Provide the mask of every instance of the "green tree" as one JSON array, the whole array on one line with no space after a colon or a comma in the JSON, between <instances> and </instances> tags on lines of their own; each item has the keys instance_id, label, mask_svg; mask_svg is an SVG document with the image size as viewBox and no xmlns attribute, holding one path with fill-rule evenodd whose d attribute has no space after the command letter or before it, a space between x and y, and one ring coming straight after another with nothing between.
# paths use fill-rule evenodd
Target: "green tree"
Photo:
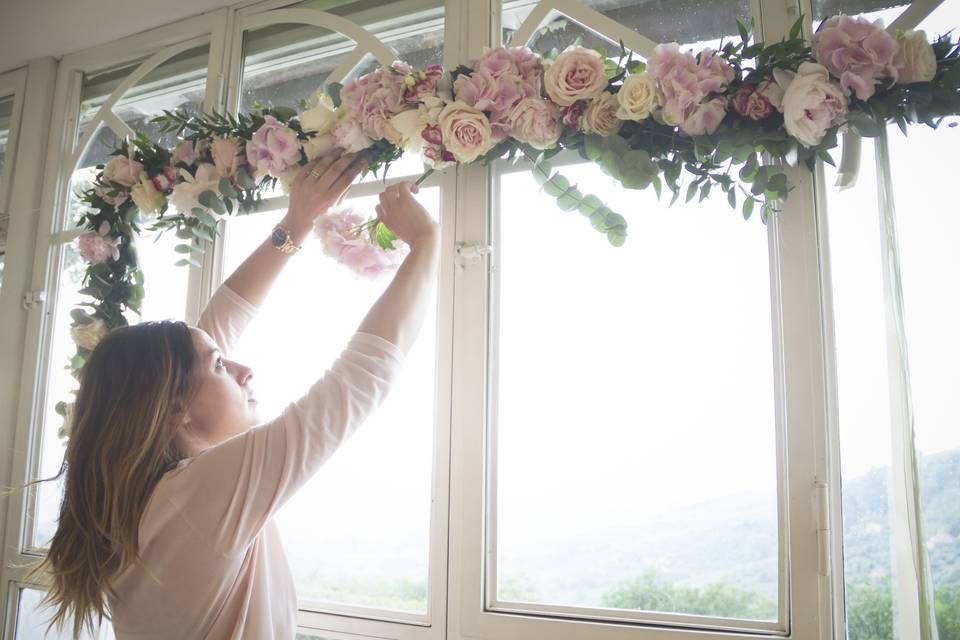
<instances>
[{"instance_id":1,"label":"green tree","mask_svg":"<svg viewBox=\"0 0 960 640\"><path fill-rule=\"evenodd\" d=\"M678 586L653 571L647 571L644 575L605 594L602 601L605 606L617 608L756 619L774 619L777 614L776 603L758 594L718 583L697 587Z\"/></svg>"},{"instance_id":2,"label":"green tree","mask_svg":"<svg viewBox=\"0 0 960 640\"><path fill-rule=\"evenodd\" d=\"M848 584L846 591L847 640L893 640L893 619L891 586L889 578L880 580L865 580Z\"/></svg>"},{"instance_id":3,"label":"green tree","mask_svg":"<svg viewBox=\"0 0 960 640\"><path fill-rule=\"evenodd\" d=\"M935 611L940 640L960 640L960 585L937 588L935 595Z\"/></svg>"}]
</instances>

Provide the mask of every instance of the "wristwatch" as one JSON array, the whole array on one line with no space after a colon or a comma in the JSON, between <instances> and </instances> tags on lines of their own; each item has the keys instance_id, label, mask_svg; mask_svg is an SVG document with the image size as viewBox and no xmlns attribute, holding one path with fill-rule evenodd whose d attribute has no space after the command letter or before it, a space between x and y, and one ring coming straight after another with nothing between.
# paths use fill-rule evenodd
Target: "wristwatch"
<instances>
[{"instance_id":1,"label":"wristwatch","mask_svg":"<svg viewBox=\"0 0 960 640\"><path fill-rule=\"evenodd\" d=\"M301 249L301 246L295 244L290 238L289 232L284 228L278 224L273 229L271 235L271 244L280 251L286 254L292 254Z\"/></svg>"}]
</instances>

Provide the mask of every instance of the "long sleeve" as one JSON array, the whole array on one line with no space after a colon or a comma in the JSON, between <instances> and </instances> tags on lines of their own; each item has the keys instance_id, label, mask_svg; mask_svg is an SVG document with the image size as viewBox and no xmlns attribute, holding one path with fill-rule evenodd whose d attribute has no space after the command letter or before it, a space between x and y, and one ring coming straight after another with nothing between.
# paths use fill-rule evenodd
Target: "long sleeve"
<instances>
[{"instance_id":1,"label":"long sleeve","mask_svg":"<svg viewBox=\"0 0 960 640\"><path fill-rule=\"evenodd\" d=\"M404 356L399 348L379 336L358 331L330 369L315 383L303 397L287 406L280 417L205 451L197 457L183 461L178 468L168 473L158 487L164 499L178 509L189 524L215 551L226 554L241 550L251 543L278 508L306 482L384 399L400 374Z\"/></svg>"},{"instance_id":2,"label":"long sleeve","mask_svg":"<svg viewBox=\"0 0 960 640\"><path fill-rule=\"evenodd\" d=\"M243 298L225 284L219 287L201 314L198 324L199 328L207 332L225 355L231 355L243 332L256 314L257 310L255 306Z\"/></svg>"}]
</instances>

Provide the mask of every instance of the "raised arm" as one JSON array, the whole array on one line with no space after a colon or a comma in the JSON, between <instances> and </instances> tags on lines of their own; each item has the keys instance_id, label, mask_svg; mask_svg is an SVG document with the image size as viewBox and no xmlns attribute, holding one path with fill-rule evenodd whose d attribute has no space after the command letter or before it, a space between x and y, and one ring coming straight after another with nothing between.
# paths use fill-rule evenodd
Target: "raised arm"
<instances>
[{"instance_id":1,"label":"raised arm","mask_svg":"<svg viewBox=\"0 0 960 640\"><path fill-rule=\"evenodd\" d=\"M298 246L302 244L312 228L314 221L332 205L341 199L363 167L363 160L355 154L340 155L333 153L316 159L301 168L292 185L287 213L279 224L289 233L291 241ZM285 254L272 245L268 237L251 254L226 280L225 284L242 298L255 306L260 306L277 277L290 258L290 254Z\"/></svg>"},{"instance_id":2,"label":"raised arm","mask_svg":"<svg viewBox=\"0 0 960 640\"><path fill-rule=\"evenodd\" d=\"M380 203L376 208L379 217L397 236L411 247L411 251L400 267L392 282L369 311L357 331L379 336L399 347L404 354L408 353L420 330L436 280L440 235L438 226L411 194L418 191L417 186L407 181L387 188L380 196Z\"/></svg>"}]
</instances>

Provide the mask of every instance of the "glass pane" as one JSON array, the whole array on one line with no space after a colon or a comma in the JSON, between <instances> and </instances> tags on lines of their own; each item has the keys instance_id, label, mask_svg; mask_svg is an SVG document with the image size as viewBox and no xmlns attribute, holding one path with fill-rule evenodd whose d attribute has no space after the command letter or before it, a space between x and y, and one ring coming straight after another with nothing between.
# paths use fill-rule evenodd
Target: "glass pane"
<instances>
[{"instance_id":1,"label":"glass pane","mask_svg":"<svg viewBox=\"0 0 960 640\"><path fill-rule=\"evenodd\" d=\"M497 596L500 601L640 610L775 621L778 610L778 518L771 304L766 227L757 218L745 222L721 197L668 210L651 191L623 190L591 164L563 168L563 173L586 192L603 193L609 206L627 216L631 233L624 247L614 248L579 215L559 211L527 172L505 175L500 182L499 255L496 434ZM550 255L530 252L531 238L549 238Z\"/></svg>"},{"instance_id":2,"label":"glass pane","mask_svg":"<svg viewBox=\"0 0 960 640\"><path fill-rule=\"evenodd\" d=\"M15 640L69 640L73 638L72 634L65 630L58 632L55 627L48 634L47 627L53 610L49 608L41 608L40 604L44 596L42 591L30 588L19 589L19 598L16 623ZM114 636L110 623L103 625L98 634L92 636L88 633L84 633L80 636L81 640L113 640Z\"/></svg>"},{"instance_id":3,"label":"glass pane","mask_svg":"<svg viewBox=\"0 0 960 640\"><path fill-rule=\"evenodd\" d=\"M848 627L848 637L852 640L872 637L893 639L893 602L891 592L891 578L894 574L891 544L893 511L890 500L891 423L879 223L874 140L864 138L860 170L855 187L844 190L836 189L837 173L835 168L825 165L835 341L843 515L843 545ZM879 635L870 635L867 631L876 629Z\"/></svg>"},{"instance_id":4,"label":"glass pane","mask_svg":"<svg viewBox=\"0 0 960 640\"><path fill-rule=\"evenodd\" d=\"M324 84L329 74L348 58L357 45L354 41L337 32L311 25L282 23L247 32L244 36L244 60L239 109L243 112L253 109L256 103L295 107ZM396 52L397 58L418 67L442 62L443 16L443 2L439 0L416 1L403 0L378 4L374 10L364 3L349 3L328 10L362 26ZM389 171L390 177L423 173L422 161L412 153L392 165ZM377 68L378 62L367 54L348 77L354 77ZM376 180L376 176L368 175L364 181ZM279 185L275 193L263 195L280 195Z\"/></svg>"},{"instance_id":5,"label":"glass pane","mask_svg":"<svg viewBox=\"0 0 960 640\"><path fill-rule=\"evenodd\" d=\"M172 134L161 134L158 125L148 122L165 110L185 109L192 113L201 112L208 74L208 58L209 46L205 44L173 56L148 73L132 87L113 105L112 112L135 131L143 131L155 142L171 147L176 143L176 136ZM119 84L138 68L144 60L138 60L108 72L85 77L81 91L80 122L82 131Z\"/></svg>"},{"instance_id":6,"label":"glass pane","mask_svg":"<svg viewBox=\"0 0 960 640\"><path fill-rule=\"evenodd\" d=\"M0 181L2 181L5 169L9 138L11 130L11 124L14 101L14 96L0 97ZM5 203L0 201L0 212L5 211Z\"/></svg>"},{"instance_id":7,"label":"glass pane","mask_svg":"<svg viewBox=\"0 0 960 640\"><path fill-rule=\"evenodd\" d=\"M384 404L299 493L276 516L301 600L323 601L423 613L427 609L436 331L433 311L429 313L419 337L405 364L403 376ZM262 419L272 418L310 386L340 353L367 310L389 282L389 276L377 281L361 280L323 254L317 242L308 243L287 268L247 332L236 358L254 366ZM282 211L232 219L228 224L224 274L229 274L269 233ZM418 198L432 212L439 211L438 189L424 189ZM372 212L376 197L352 199L354 206ZM277 349L277 335L286 335L289 348Z\"/></svg>"},{"instance_id":8,"label":"glass pane","mask_svg":"<svg viewBox=\"0 0 960 640\"><path fill-rule=\"evenodd\" d=\"M834 16L842 14L854 16L862 15L870 20L874 20L879 17L883 19L885 25L889 25L910 3L903 0L813 0L813 13L815 22Z\"/></svg>"},{"instance_id":9,"label":"glass pane","mask_svg":"<svg viewBox=\"0 0 960 640\"><path fill-rule=\"evenodd\" d=\"M960 360L960 299L954 295L945 295L941 285L960 281L960 221L956 214L954 182L957 176L941 158L960 147L960 127L941 126L936 131L924 126L912 126L906 138L895 125L888 129L889 148L895 200L905 312L906 333L917 450L920 455L920 483L924 536L936 598L936 617L941 640L960 636L960 486L960 401L955 390L960 389L960 372L955 364ZM948 0L919 26L932 38L960 26L960 0Z\"/></svg>"},{"instance_id":10,"label":"glass pane","mask_svg":"<svg viewBox=\"0 0 960 640\"><path fill-rule=\"evenodd\" d=\"M716 0L709 2L697 0L579 0L579 4L593 9L657 43L675 41L685 45L714 46L722 38L737 34L736 19L748 25L751 20L750 0ZM602 38L571 19L558 13L553 13L529 45L536 51L543 53L555 47L561 50L572 43L578 36L582 36L584 47L603 46L609 53L619 49L616 39ZM532 3L519 3L520 7L504 9L502 18L503 42L508 43L536 5Z\"/></svg>"}]
</instances>

